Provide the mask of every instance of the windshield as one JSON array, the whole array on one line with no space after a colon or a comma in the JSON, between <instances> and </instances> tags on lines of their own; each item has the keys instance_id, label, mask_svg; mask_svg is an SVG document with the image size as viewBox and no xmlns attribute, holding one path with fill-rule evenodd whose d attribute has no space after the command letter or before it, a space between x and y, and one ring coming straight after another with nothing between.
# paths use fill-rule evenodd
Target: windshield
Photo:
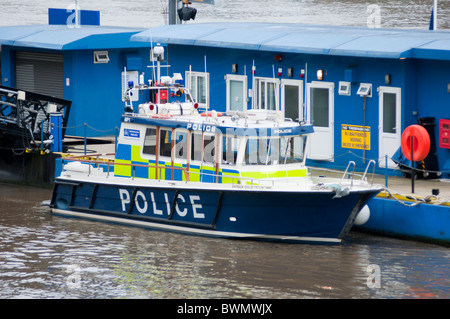
<instances>
[{"instance_id":1,"label":"windshield","mask_svg":"<svg viewBox=\"0 0 450 319\"><path fill-rule=\"evenodd\" d=\"M249 137L246 144L244 160L244 165L272 165L296 163L303 163L306 137L302 136L275 136L273 137Z\"/></svg>"}]
</instances>

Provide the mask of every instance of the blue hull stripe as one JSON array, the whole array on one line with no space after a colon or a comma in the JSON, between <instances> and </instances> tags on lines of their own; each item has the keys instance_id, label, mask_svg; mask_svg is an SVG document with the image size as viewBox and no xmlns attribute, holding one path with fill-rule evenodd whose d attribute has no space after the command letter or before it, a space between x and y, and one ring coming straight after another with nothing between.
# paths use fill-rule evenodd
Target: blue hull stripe
<instances>
[{"instance_id":1,"label":"blue hull stripe","mask_svg":"<svg viewBox=\"0 0 450 319\"><path fill-rule=\"evenodd\" d=\"M251 239L256 240L281 241L288 242L303 242L336 244L341 242L343 239L333 238L309 237L274 235L268 235L244 233L225 232L221 231L203 229L164 224L157 222L151 222L143 220L127 219L121 217L117 217L67 210L53 209L53 213L56 215L75 217L98 220L107 222L111 222L147 228L195 235L199 235L211 237L226 238Z\"/></svg>"},{"instance_id":2,"label":"blue hull stripe","mask_svg":"<svg viewBox=\"0 0 450 319\"><path fill-rule=\"evenodd\" d=\"M82 182L64 182L60 180L55 183L51 206L54 213L59 214L110 220L124 223L146 225L151 228L177 231L186 233L220 237L244 238L318 242L339 242L349 231L357 214L364 204L375 195L375 191L354 192L342 198L333 198L334 192L288 192L233 190L176 189L167 187L146 187L126 185L117 185Z\"/></svg>"}]
</instances>

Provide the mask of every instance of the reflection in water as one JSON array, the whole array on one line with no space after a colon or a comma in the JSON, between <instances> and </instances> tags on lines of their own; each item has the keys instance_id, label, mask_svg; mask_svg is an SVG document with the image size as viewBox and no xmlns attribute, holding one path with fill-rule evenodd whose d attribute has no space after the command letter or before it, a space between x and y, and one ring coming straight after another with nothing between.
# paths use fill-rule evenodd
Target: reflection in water
<instances>
[{"instance_id":1,"label":"reflection in water","mask_svg":"<svg viewBox=\"0 0 450 319\"><path fill-rule=\"evenodd\" d=\"M41 201L49 198L52 191L16 186L0 185L0 298L418 298L450 298L449 248L427 244L375 237L353 232L342 245L331 246L287 244L206 238L176 234L85 220L52 216L47 208L40 206ZM378 265L380 269L379 288L368 288L368 265Z\"/></svg>"}]
</instances>

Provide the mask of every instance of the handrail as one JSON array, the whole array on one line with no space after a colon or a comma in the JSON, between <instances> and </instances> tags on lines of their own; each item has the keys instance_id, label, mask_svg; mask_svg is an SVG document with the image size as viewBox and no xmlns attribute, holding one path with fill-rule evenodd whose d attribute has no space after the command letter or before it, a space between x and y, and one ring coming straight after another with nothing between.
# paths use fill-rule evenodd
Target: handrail
<instances>
[{"instance_id":1,"label":"handrail","mask_svg":"<svg viewBox=\"0 0 450 319\"><path fill-rule=\"evenodd\" d=\"M349 161L349 162L346 168L344 173L341 178L341 182L342 182L344 178L347 174L349 168L353 163L353 169L350 175L351 185L352 187L353 185L353 177L356 166L356 163L353 161Z\"/></svg>"},{"instance_id":2,"label":"handrail","mask_svg":"<svg viewBox=\"0 0 450 319\"><path fill-rule=\"evenodd\" d=\"M374 178L375 172L376 162L374 160L370 160L361 179L365 181L366 175L371 164L372 163L373 163L373 167L371 183L369 184L373 185Z\"/></svg>"},{"instance_id":3,"label":"handrail","mask_svg":"<svg viewBox=\"0 0 450 319\"><path fill-rule=\"evenodd\" d=\"M82 159L87 156L82 155L78 156L69 156L61 158L64 165L64 161L74 161L87 163L92 164L102 164L107 166L107 176L109 176L110 169L108 168L111 166L119 165L123 166L140 167L153 168L161 170L162 169L179 170L183 171L186 178L186 182L190 180L189 173L186 168L180 167L171 166L153 165L137 164L121 163L111 162L107 161ZM133 170L133 174L132 178L135 178L135 170ZM90 173L91 165L89 165L89 175ZM113 153L106 155L115 155ZM162 176L159 173L158 176ZM161 178L158 179L161 180ZM103 154L98 154L101 155Z\"/></svg>"},{"instance_id":4,"label":"handrail","mask_svg":"<svg viewBox=\"0 0 450 319\"><path fill-rule=\"evenodd\" d=\"M168 169L172 171L170 175L167 180L169 181L174 180L174 176L173 171L178 170L182 170L187 182L191 182L191 174L197 175L210 176L214 177L215 183L217 183L219 178L224 178L230 180L232 185L240 185L252 187L274 187L276 183L282 182L287 183L295 183L298 185L300 179L290 179L289 177L278 179L279 178L272 179L256 178L223 174L218 174L206 171L195 172L197 171L191 171L186 167L167 166L158 164L152 165L141 164L121 163L105 160L99 160L85 159L90 156L79 155L75 156L67 156L62 158L63 166L65 161L72 161L95 164L97 168L99 164L106 165L107 170L106 173L109 178L110 166L120 165L123 166L153 168L160 170L158 176L160 177L155 180L162 180L161 175L161 169ZM350 161L340 181L342 184L344 177L348 174L350 174L351 187L353 187L353 180L355 168L355 162ZM371 160L361 180L364 180L369 166L375 161ZM133 169L130 177L134 179L135 177L135 169ZM109 155L114 155L114 153L109 154L94 154L94 156ZM353 170L349 173L350 166L353 165ZM90 164L88 174L91 174L91 166ZM372 184L373 182L373 175L372 177Z\"/></svg>"}]
</instances>

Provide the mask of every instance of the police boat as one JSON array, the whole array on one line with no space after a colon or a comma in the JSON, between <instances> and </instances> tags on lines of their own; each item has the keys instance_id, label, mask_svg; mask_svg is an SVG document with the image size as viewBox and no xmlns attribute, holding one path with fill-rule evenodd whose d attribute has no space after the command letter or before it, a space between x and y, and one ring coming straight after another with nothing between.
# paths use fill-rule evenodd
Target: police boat
<instances>
[{"instance_id":1,"label":"police boat","mask_svg":"<svg viewBox=\"0 0 450 319\"><path fill-rule=\"evenodd\" d=\"M128 100L125 113L121 116L121 125L114 160L106 161L95 158L64 157L62 173L56 178L50 206L53 214L94 219L187 234L216 237L303 243L337 244L341 242L353 225L358 214L368 201L383 189L368 178L369 163L364 173L357 177L350 164L340 178L315 177L305 165L308 136L313 133L312 125L284 119L279 112L252 110L241 112L217 112L213 110L200 110L187 88L176 83L176 75L161 86L140 86L138 90L148 90L149 102L140 104L136 113Z\"/></svg>"}]
</instances>

